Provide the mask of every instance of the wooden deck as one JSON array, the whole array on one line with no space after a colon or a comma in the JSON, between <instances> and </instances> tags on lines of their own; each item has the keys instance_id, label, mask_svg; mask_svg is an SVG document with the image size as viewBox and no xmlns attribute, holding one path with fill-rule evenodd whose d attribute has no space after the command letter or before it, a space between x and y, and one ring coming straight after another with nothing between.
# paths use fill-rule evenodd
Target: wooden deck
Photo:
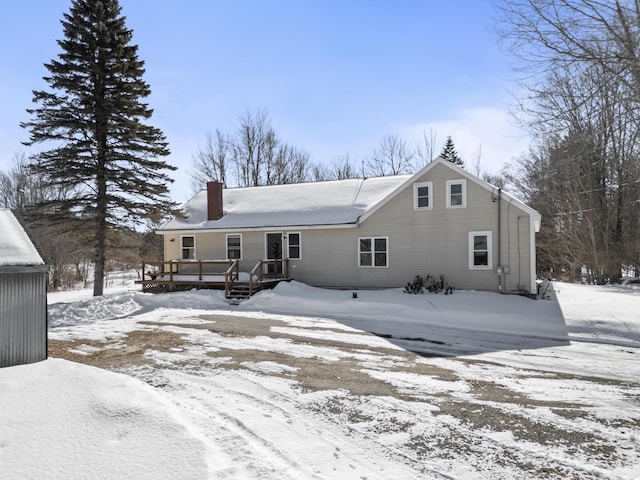
<instances>
[{"instance_id":1,"label":"wooden deck","mask_svg":"<svg viewBox=\"0 0 640 480\"><path fill-rule=\"evenodd\" d=\"M288 261L280 259L276 260L259 260L255 267L249 272L240 272L238 260L187 260L146 262L142 263L142 278L134 283L141 285L144 292L159 293L173 291L182 291L194 289L224 289L226 298L247 298L263 289L272 288L280 282L291 280L288 275Z\"/></svg>"}]
</instances>

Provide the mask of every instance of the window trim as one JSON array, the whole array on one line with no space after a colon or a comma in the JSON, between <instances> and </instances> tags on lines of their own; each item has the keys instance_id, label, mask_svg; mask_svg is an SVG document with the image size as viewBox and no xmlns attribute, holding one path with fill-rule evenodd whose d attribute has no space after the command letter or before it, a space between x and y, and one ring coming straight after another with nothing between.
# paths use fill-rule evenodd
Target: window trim
<instances>
[{"instance_id":1,"label":"window trim","mask_svg":"<svg viewBox=\"0 0 640 480\"><path fill-rule=\"evenodd\" d=\"M197 253L196 244L196 236L194 235L181 235L180 238L180 260L194 260L197 258L196 251ZM193 247L185 247L184 244L184 239L187 238L192 238L193 240ZM184 255L184 251L185 249L189 249L193 251L193 257L191 258L185 258Z\"/></svg>"},{"instance_id":2,"label":"window trim","mask_svg":"<svg viewBox=\"0 0 640 480\"><path fill-rule=\"evenodd\" d=\"M446 180L446 209L467 208L467 186L466 179L460 179L456 180ZM460 185L463 187L461 189L462 201L460 205L453 205L451 202L451 185Z\"/></svg>"},{"instance_id":3,"label":"window trim","mask_svg":"<svg viewBox=\"0 0 640 480\"><path fill-rule=\"evenodd\" d=\"M413 196L414 210L433 210L433 197L434 199L433 190L433 182L428 181L426 182L417 182L413 184ZM428 187L428 206L424 207L419 207L419 200L418 189L424 187Z\"/></svg>"},{"instance_id":4,"label":"window trim","mask_svg":"<svg viewBox=\"0 0 640 480\"><path fill-rule=\"evenodd\" d=\"M302 260L302 236L301 232L287 232L287 258L293 260ZM298 235L298 244L296 245L298 249L298 257L291 257L291 249L290 236L293 235Z\"/></svg>"},{"instance_id":5,"label":"window trim","mask_svg":"<svg viewBox=\"0 0 640 480\"><path fill-rule=\"evenodd\" d=\"M243 237L241 233L230 233L225 235L225 250L226 260L236 260L240 261L243 260ZM240 245L239 248L240 252L239 254L239 258L234 258L236 259L229 258L229 238L231 238L232 237L238 237L240 241Z\"/></svg>"},{"instance_id":6,"label":"window trim","mask_svg":"<svg viewBox=\"0 0 640 480\"><path fill-rule=\"evenodd\" d=\"M469 234L469 270L489 270L493 269L493 262L492 253L493 249L492 236L492 231L470 231ZM487 265L475 265L474 261L475 259L475 236L487 236Z\"/></svg>"},{"instance_id":7,"label":"window trim","mask_svg":"<svg viewBox=\"0 0 640 480\"><path fill-rule=\"evenodd\" d=\"M357 241L358 249L357 259L358 263L358 268L389 268L390 261L389 248L389 236L367 236L365 237L358 237ZM380 266L375 264L375 240L385 239L385 245L386 265ZM371 240L371 265L362 265L361 260L361 240Z\"/></svg>"}]
</instances>

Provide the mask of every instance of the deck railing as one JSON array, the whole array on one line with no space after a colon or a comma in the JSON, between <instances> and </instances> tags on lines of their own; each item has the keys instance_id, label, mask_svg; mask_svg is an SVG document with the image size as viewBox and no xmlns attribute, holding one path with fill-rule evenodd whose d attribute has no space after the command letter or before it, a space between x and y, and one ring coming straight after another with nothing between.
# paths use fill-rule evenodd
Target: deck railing
<instances>
[{"instance_id":1,"label":"deck railing","mask_svg":"<svg viewBox=\"0 0 640 480\"><path fill-rule=\"evenodd\" d=\"M253 295L255 288L255 283L262 284L265 277L278 278L288 278L289 272L288 259L265 259L263 260L259 260L258 262L249 274L249 291L250 295ZM272 269L272 273L268 271Z\"/></svg>"},{"instance_id":2,"label":"deck railing","mask_svg":"<svg viewBox=\"0 0 640 480\"><path fill-rule=\"evenodd\" d=\"M204 275L215 275L224 276L225 293L227 294L239 280L239 264L237 260L171 260L167 261L148 261L142 263L142 282L159 281L177 283L179 282L188 283L190 280L179 279L178 276L184 275L197 277L198 282L204 282ZM211 281L211 283L221 283L219 282Z\"/></svg>"},{"instance_id":3,"label":"deck railing","mask_svg":"<svg viewBox=\"0 0 640 480\"><path fill-rule=\"evenodd\" d=\"M236 284L241 283L247 284L245 280L241 281L238 260L171 260L167 261L146 261L142 263L142 272L141 279L135 283L150 284L174 284L178 285L201 284L221 285L224 281L225 293L227 297ZM253 295L265 281L270 281L289 277L289 264L287 259L260 259L248 276L249 295ZM219 276L220 278L213 279L206 276Z\"/></svg>"}]
</instances>

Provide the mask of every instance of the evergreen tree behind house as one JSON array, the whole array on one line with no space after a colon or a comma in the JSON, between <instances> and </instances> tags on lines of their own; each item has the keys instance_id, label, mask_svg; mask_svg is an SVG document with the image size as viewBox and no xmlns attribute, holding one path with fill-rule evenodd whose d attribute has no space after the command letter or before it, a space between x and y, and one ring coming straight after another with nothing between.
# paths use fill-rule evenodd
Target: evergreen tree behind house
<instances>
[{"instance_id":1,"label":"evergreen tree behind house","mask_svg":"<svg viewBox=\"0 0 640 480\"><path fill-rule=\"evenodd\" d=\"M91 224L90 238L93 244L94 278L94 296L103 294L107 233L111 228L134 225L148 218L159 218L176 206L168 198L168 184L172 182L165 171L176 170L160 158L170 154L165 136L160 130L144 123L152 117L152 111L142 100L150 95L150 88L143 80L144 62L138 59L138 46L131 44L132 30L127 29L118 0L73 0L69 13L64 13L62 22L64 39L57 41L62 50L57 59L44 65L50 74L44 78L51 90L33 91L35 108L27 110L33 117L20 125L29 130L29 145L44 143L46 148L31 157L31 169L42 176L50 186L64 186L68 194L62 198L41 203L37 208L61 222L71 217L89 219Z\"/></svg>"},{"instance_id":2,"label":"evergreen tree behind house","mask_svg":"<svg viewBox=\"0 0 640 480\"><path fill-rule=\"evenodd\" d=\"M464 167L464 163L455 148L455 146L451 136L448 136L440 156L446 160L451 162L461 167Z\"/></svg>"}]
</instances>

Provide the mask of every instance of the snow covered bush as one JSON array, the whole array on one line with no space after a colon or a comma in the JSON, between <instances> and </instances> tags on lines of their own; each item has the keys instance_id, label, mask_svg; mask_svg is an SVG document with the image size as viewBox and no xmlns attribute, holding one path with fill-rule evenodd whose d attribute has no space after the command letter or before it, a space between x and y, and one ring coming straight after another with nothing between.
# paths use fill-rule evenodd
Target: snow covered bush
<instances>
[{"instance_id":1,"label":"snow covered bush","mask_svg":"<svg viewBox=\"0 0 640 480\"><path fill-rule=\"evenodd\" d=\"M408 282L403 292L410 294L422 294L426 290L431 293L440 293L442 292L446 295L453 294L455 287L449 286L445 279L444 273L443 275L442 273L437 281L434 276L428 275L424 278L419 275L415 275L413 282Z\"/></svg>"}]
</instances>

